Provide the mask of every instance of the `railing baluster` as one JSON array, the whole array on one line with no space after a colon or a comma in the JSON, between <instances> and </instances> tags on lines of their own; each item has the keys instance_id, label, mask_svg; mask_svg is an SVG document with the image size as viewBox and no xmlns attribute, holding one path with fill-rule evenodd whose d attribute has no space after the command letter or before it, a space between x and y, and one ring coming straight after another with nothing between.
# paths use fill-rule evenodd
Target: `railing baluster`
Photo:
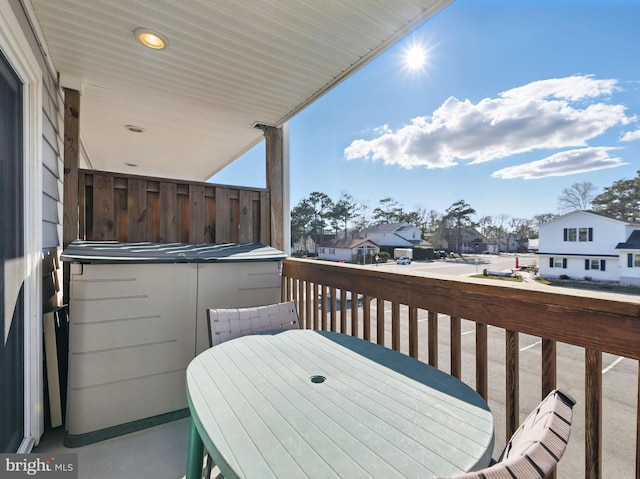
<instances>
[{"instance_id":1,"label":"railing baluster","mask_svg":"<svg viewBox=\"0 0 640 479\"><path fill-rule=\"evenodd\" d=\"M327 320L328 316L327 311L328 302L327 293L327 285L321 285L321 313L322 311L321 318L321 330L327 330Z\"/></svg>"},{"instance_id":2,"label":"railing baluster","mask_svg":"<svg viewBox=\"0 0 640 479\"><path fill-rule=\"evenodd\" d=\"M346 334L347 332L347 293L345 289L341 289L340 292L340 332Z\"/></svg>"},{"instance_id":3,"label":"railing baluster","mask_svg":"<svg viewBox=\"0 0 640 479\"><path fill-rule=\"evenodd\" d=\"M428 361L430 365L437 368L438 366L438 313L434 311L428 311Z\"/></svg>"},{"instance_id":4,"label":"railing baluster","mask_svg":"<svg viewBox=\"0 0 640 479\"><path fill-rule=\"evenodd\" d=\"M418 308L409 305L409 323L408 327L409 331L409 355L414 358L418 358L419 341L418 334Z\"/></svg>"},{"instance_id":5,"label":"railing baluster","mask_svg":"<svg viewBox=\"0 0 640 479\"><path fill-rule=\"evenodd\" d=\"M337 320L336 316L337 304L336 291L337 291L335 287L329 287L330 295L330 330L336 333L337 329Z\"/></svg>"},{"instance_id":6,"label":"railing baluster","mask_svg":"<svg viewBox=\"0 0 640 479\"><path fill-rule=\"evenodd\" d=\"M306 281L298 280L297 285L298 283L297 305L300 322L300 327L303 328L305 323L304 315L305 311L306 298L305 293L305 287Z\"/></svg>"},{"instance_id":7,"label":"railing baluster","mask_svg":"<svg viewBox=\"0 0 640 479\"><path fill-rule=\"evenodd\" d=\"M371 316L370 307L372 298L364 294L363 299L363 339L370 341L371 339Z\"/></svg>"},{"instance_id":8,"label":"railing baluster","mask_svg":"<svg viewBox=\"0 0 640 479\"><path fill-rule=\"evenodd\" d=\"M359 331L358 322L358 316L359 308L358 293L354 291L351 291L351 335L358 338L358 329Z\"/></svg>"},{"instance_id":9,"label":"railing baluster","mask_svg":"<svg viewBox=\"0 0 640 479\"><path fill-rule=\"evenodd\" d=\"M311 315L311 306L315 298L311 295L311 284L308 280L305 283L305 299L306 297L305 306L305 327L308 329L313 329L313 325L311 323L312 320Z\"/></svg>"},{"instance_id":10,"label":"railing baluster","mask_svg":"<svg viewBox=\"0 0 640 479\"><path fill-rule=\"evenodd\" d=\"M505 376L506 382L506 437L509 438L514 434L520 423L519 418L519 335L517 331L509 330L505 330L506 361L505 359L506 372Z\"/></svg>"},{"instance_id":11,"label":"railing baluster","mask_svg":"<svg viewBox=\"0 0 640 479\"><path fill-rule=\"evenodd\" d=\"M476 323L476 341L476 390L486 402L488 399L488 328L486 324L480 323Z\"/></svg>"},{"instance_id":12,"label":"railing baluster","mask_svg":"<svg viewBox=\"0 0 640 479\"><path fill-rule=\"evenodd\" d=\"M461 378L461 364L462 360L461 343L461 319L453 316L450 319L450 351L451 375L459 379Z\"/></svg>"},{"instance_id":13,"label":"railing baluster","mask_svg":"<svg viewBox=\"0 0 640 479\"><path fill-rule=\"evenodd\" d=\"M542 363L541 367L542 381L542 387L541 396L543 398L557 386L557 349L555 341L542 338Z\"/></svg>"},{"instance_id":14,"label":"railing baluster","mask_svg":"<svg viewBox=\"0 0 640 479\"><path fill-rule=\"evenodd\" d=\"M377 344L384 345L385 327L385 315L384 306L385 300L378 298L375 300L377 301L376 308L377 306L376 315L376 336Z\"/></svg>"},{"instance_id":15,"label":"railing baluster","mask_svg":"<svg viewBox=\"0 0 640 479\"><path fill-rule=\"evenodd\" d=\"M640 361L638 364L638 374L637 391L638 391L636 407L637 411L636 418L637 418L636 433L636 479L640 479Z\"/></svg>"},{"instance_id":16,"label":"railing baluster","mask_svg":"<svg viewBox=\"0 0 640 479\"><path fill-rule=\"evenodd\" d=\"M636 479L640 479L640 361L638 364L638 374L637 391L638 391L636 407L637 411L636 418L637 418L636 433Z\"/></svg>"},{"instance_id":17,"label":"railing baluster","mask_svg":"<svg viewBox=\"0 0 640 479\"><path fill-rule=\"evenodd\" d=\"M320 329L319 307L318 294L318 289L319 285L315 283L313 285L313 294L312 292L313 298L313 329L317 330Z\"/></svg>"},{"instance_id":18,"label":"railing baluster","mask_svg":"<svg viewBox=\"0 0 640 479\"><path fill-rule=\"evenodd\" d=\"M585 471L585 479L598 479L602 477L602 470L601 457L602 451L601 447L602 431L602 352L591 349L585 349L585 454L586 458Z\"/></svg>"},{"instance_id":19,"label":"railing baluster","mask_svg":"<svg viewBox=\"0 0 640 479\"><path fill-rule=\"evenodd\" d=\"M392 349L400 352L400 344L401 340L400 335L400 304L392 301Z\"/></svg>"}]
</instances>

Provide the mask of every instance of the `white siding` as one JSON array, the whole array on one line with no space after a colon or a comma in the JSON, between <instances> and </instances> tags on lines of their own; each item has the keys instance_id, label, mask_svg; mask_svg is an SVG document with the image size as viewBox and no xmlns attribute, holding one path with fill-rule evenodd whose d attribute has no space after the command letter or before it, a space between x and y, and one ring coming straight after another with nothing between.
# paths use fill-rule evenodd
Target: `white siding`
<instances>
[{"instance_id":1,"label":"white siding","mask_svg":"<svg viewBox=\"0 0 640 479\"><path fill-rule=\"evenodd\" d=\"M540 227L539 248L539 267L540 275L544 277L557 277L565 275L573 279L591 279L597 281L619 281L620 273L618 252L615 248L618 243L626 241L628 223L583 211L575 211L550 222ZM558 268L561 261L564 266ZM557 265L552 267L552 262Z\"/></svg>"}]
</instances>

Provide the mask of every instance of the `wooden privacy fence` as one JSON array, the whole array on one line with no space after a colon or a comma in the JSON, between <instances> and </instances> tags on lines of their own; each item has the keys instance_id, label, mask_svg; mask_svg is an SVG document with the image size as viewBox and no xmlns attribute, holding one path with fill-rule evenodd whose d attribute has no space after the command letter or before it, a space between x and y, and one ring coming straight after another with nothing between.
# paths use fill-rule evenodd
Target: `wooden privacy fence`
<instances>
[{"instance_id":1,"label":"wooden privacy fence","mask_svg":"<svg viewBox=\"0 0 640 479\"><path fill-rule=\"evenodd\" d=\"M239 187L138 176L91 170L79 170L79 238L87 240L111 240L129 242L145 241L167 243L173 242L190 243L242 243L249 242L270 243L270 229L268 191L264 189Z\"/></svg>"}]
</instances>

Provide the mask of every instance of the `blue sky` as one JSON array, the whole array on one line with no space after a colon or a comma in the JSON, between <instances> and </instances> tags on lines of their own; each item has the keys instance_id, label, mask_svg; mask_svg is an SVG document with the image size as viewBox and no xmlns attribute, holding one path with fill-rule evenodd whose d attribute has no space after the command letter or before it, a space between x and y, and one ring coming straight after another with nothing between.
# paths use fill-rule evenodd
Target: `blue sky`
<instances>
[{"instance_id":1,"label":"blue sky","mask_svg":"<svg viewBox=\"0 0 640 479\"><path fill-rule=\"evenodd\" d=\"M456 0L425 24L290 121L291 179L291 207L314 191L324 192L336 201L344 191L372 210L382 198L391 197L408 211L421 208L443 212L456 200L466 200L479 216L504 214L521 219L544 213L557 213L557 199L564 188L581 181L592 182L600 191L618 179L635 177L640 164L640 0ZM210 180L219 183L264 187L264 147L262 143ZM406 52L414 45L422 45L427 54L422 69L407 69Z\"/></svg>"}]
</instances>

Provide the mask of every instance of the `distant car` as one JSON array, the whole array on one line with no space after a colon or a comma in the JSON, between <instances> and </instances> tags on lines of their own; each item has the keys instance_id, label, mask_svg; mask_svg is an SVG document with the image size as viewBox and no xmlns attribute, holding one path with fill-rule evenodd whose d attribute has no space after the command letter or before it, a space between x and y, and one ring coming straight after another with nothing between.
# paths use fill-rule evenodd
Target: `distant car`
<instances>
[{"instance_id":1,"label":"distant car","mask_svg":"<svg viewBox=\"0 0 640 479\"><path fill-rule=\"evenodd\" d=\"M397 259L397 264L402 265L410 264L412 260L408 257L401 257Z\"/></svg>"},{"instance_id":2,"label":"distant car","mask_svg":"<svg viewBox=\"0 0 640 479\"><path fill-rule=\"evenodd\" d=\"M434 259L438 259L445 258L446 256L446 252L442 250L438 250L440 251L435 251L433 257Z\"/></svg>"}]
</instances>

